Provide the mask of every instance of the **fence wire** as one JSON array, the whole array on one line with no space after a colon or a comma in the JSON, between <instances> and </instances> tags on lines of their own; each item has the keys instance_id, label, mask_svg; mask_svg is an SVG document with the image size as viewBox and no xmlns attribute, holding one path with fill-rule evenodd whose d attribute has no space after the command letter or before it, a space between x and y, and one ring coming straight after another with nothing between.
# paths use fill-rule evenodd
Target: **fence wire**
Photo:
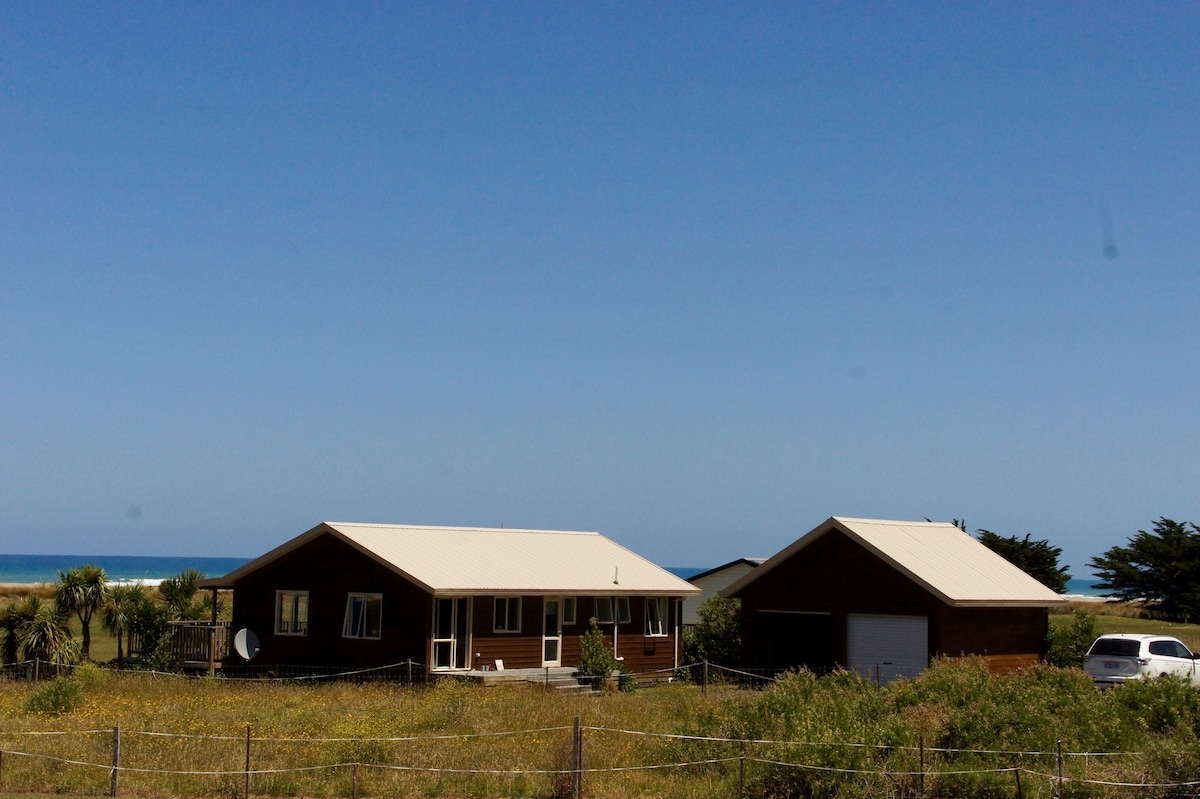
<instances>
[{"instance_id":1,"label":"fence wire","mask_svg":"<svg viewBox=\"0 0 1200 799\"><path fill-rule=\"evenodd\" d=\"M748 766L839 775L846 778L884 778L892 780L930 780L1010 774L1025 775L1059 786L1073 784L1120 790L1195 791L1200 779L1172 782L1101 779L1078 773L1062 773L1062 762L1068 758L1142 758L1141 752L1066 752L995 750L921 749L925 755L940 754L951 760L962 754L1003 758L1060 758L1057 775L1015 764L963 768L949 762L913 767L888 767L887 761L840 765L800 758L783 758L749 752L757 747L836 748L888 754L905 750L911 757L916 747L867 745L861 743L715 737L598 726L558 726L486 732L388 737L254 737L250 728L245 735L207 735L154 730L39 730L0 732L3 740L59 742L52 752L0 747L0 778L3 791L13 791L14 759L37 761L58 772L67 767L91 770L111 776L114 794L119 776L227 779L252 780L320 772L343 775L351 770L357 797L359 772L502 778L560 778L572 775L602 776L703 768L727 769L737 763L739 775ZM533 758L546 755L545 736L559 736L564 743L575 728L594 750L604 736L632 736L646 739L741 747L741 754L682 757L654 762L607 762L550 766L531 764L508 767L466 766L455 763L420 762L419 753L409 752L408 762L375 762L347 759L291 764L270 762L277 754L259 751L263 745L364 745L385 744L434 745L451 741L461 743L493 741L502 738L534 737ZM240 752L239 747L223 748L227 766L214 768L204 764L173 768L145 762L163 754L131 748L122 753L119 745L122 735L127 742L137 738L221 744L245 743L245 761L234 766L227 759ZM91 756L71 755L60 750L72 740L87 741ZM101 735L113 735L112 763L97 762L105 747ZM672 750L639 748L630 756L664 754ZM221 755L215 751L188 751L190 757ZM328 796L342 795L336 786L321 789ZM259 793L277 793L281 790L271 784ZM89 793L85 785L65 793ZM251 745L260 762L251 764ZM36 788L43 784L31 775L31 787ZM218 792L229 793L228 783Z\"/></svg>"}]
</instances>

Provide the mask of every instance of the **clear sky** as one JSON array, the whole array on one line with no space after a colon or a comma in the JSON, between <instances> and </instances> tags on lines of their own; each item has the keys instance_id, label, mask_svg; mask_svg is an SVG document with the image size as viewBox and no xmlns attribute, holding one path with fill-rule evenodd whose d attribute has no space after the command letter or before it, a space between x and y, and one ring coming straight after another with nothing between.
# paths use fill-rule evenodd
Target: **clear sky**
<instances>
[{"instance_id":1,"label":"clear sky","mask_svg":"<svg viewBox=\"0 0 1200 799\"><path fill-rule=\"evenodd\" d=\"M944 520L1052 541L1080 578L1089 559L1163 517L1200 521L1200 5L1180 3L680 4L676 3L3 3L0 7L0 552L254 556L324 520L597 530L663 565L705 567L775 552L831 515Z\"/></svg>"}]
</instances>

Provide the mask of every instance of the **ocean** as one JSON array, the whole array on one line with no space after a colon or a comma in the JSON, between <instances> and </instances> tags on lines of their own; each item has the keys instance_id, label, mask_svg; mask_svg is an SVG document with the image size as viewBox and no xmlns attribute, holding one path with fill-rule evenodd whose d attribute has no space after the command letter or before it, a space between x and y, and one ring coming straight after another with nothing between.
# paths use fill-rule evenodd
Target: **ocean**
<instances>
[{"instance_id":1,"label":"ocean","mask_svg":"<svg viewBox=\"0 0 1200 799\"><path fill-rule=\"evenodd\" d=\"M247 563L249 558L134 556L96 555L88 556L64 555L0 555L0 584L51 583L58 582L60 572L85 564L92 564L103 567L111 581L155 583L193 567L208 576L221 576ZM1067 596L1101 596L1095 588L1096 580L1072 579L1068 581ZM690 567L667 567L669 571L684 580L707 569Z\"/></svg>"},{"instance_id":2,"label":"ocean","mask_svg":"<svg viewBox=\"0 0 1200 799\"><path fill-rule=\"evenodd\" d=\"M1088 579L1074 578L1067 581L1067 590L1064 596L1076 596L1095 597L1104 595L1094 587L1100 581L1093 579Z\"/></svg>"},{"instance_id":3,"label":"ocean","mask_svg":"<svg viewBox=\"0 0 1200 799\"><path fill-rule=\"evenodd\" d=\"M59 581L59 571L65 572L80 565L93 564L104 569L110 581L123 582L142 581L155 584L163 579L174 576L187 569L194 568L208 576L221 576L248 562L247 558L135 556L107 555L22 555L0 554L0 584L55 583Z\"/></svg>"}]
</instances>

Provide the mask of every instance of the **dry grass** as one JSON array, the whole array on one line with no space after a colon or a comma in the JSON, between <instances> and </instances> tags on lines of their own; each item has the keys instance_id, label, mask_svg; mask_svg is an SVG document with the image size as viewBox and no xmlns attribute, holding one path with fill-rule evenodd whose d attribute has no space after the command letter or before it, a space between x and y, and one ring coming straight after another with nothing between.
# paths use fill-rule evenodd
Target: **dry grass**
<instances>
[{"instance_id":1,"label":"dry grass","mask_svg":"<svg viewBox=\"0 0 1200 799\"><path fill-rule=\"evenodd\" d=\"M1166 782L1200 774L1200 695L1180 685L1152 683L1108 692L1097 692L1081 671L1039 667L1018 673L991 676L982 660L940 661L920 678L881 687L842 672L820 679L803 672L763 691L709 690L678 684L627 694L581 697L530 687L485 689L449 679L423 690L391 684L257 682L105 672L90 666L73 679L79 690L70 712L54 716L29 712L30 700L49 686L0 680L0 747L4 752L1 790L100 795L108 792L114 726L121 727L121 796L242 798L248 727L252 770L250 790L256 797L350 797L356 791L362 797L553 797L567 794L571 766L571 727L577 715L585 726L584 765L588 769L632 768L584 775L587 799L642 797L713 799L737 795L738 761L656 770L636 767L750 755L838 769L865 769L867 777L748 764L746 786L751 795L862 799L913 790L897 773L916 769L916 742L965 750L927 763L946 772L1019 765L1045 773L1053 763L1042 756L1014 760L971 753L977 749L1051 752L1058 740L1070 751L1158 752L1153 757L1076 759L1067 764L1069 774ZM930 797L1012 796L1012 776L980 773L931 781ZM619 730L784 741L793 743L752 745L631 735ZM1053 786L1041 779L1023 785L1028 799L1049 799ZM85 766L20 756L17 752L81 761ZM1169 794L1140 789L1125 794L1143 799Z\"/></svg>"},{"instance_id":2,"label":"dry grass","mask_svg":"<svg viewBox=\"0 0 1200 799\"><path fill-rule=\"evenodd\" d=\"M0 584L0 603L6 604L11 601L15 601L27 596L37 596L43 599L54 599L57 583L42 583L40 584Z\"/></svg>"},{"instance_id":3,"label":"dry grass","mask_svg":"<svg viewBox=\"0 0 1200 799\"><path fill-rule=\"evenodd\" d=\"M356 762L360 796L552 796L563 783L552 774L501 775L437 773L437 769L487 771L548 771L570 768L571 726L578 715L585 726L644 730L661 724L663 731L674 731L678 713L693 714L720 700L715 690L706 698L693 688L668 688L651 692L598 697L569 696L530 687L486 689L447 680L427 690L411 690L389 683L308 685L104 673L85 692L83 703L69 715L50 717L31 715L21 710L31 688L25 683L0 683L0 746L8 751L40 752L101 765L111 763L112 727L120 726L123 767L169 771L229 771L233 774L199 776L121 773L122 795L239 796L243 789L247 727L251 733L252 768L284 771L251 776L251 792L276 796L351 796ZM50 761L5 756L3 785L39 791L102 794L109 788L108 769L56 765ZM666 795L662 775L633 773L592 780L591 796L700 796L685 774ZM663 745L630 736L594 733L587 736L586 757L591 767L641 762ZM13 736L17 732L68 729L82 732L68 737ZM146 736L144 732L170 732L189 737ZM304 771L287 770L336 764L342 767ZM526 734L491 736L486 734L525 730Z\"/></svg>"}]
</instances>

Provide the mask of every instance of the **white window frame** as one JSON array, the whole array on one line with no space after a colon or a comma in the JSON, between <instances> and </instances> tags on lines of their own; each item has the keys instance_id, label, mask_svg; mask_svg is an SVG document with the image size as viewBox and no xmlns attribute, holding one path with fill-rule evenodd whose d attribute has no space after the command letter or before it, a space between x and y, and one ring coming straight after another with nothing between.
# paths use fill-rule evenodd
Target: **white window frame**
<instances>
[{"instance_id":1,"label":"white window frame","mask_svg":"<svg viewBox=\"0 0 1200 799\"><path fill-rule=\"evenodd\" d=\"M631 624L630 600L628 596L619 596L615 598L615 606L617 621L620 624Z\"/></svg>"},{"instance_id":2,"label":"white window frame","mask_svg":"<svg viewBox=\"0 0 1200 799\"><path fill-rule=\"evenodd\" d=\"M349 638L371 640L380 640L382 630L382 593L356 593L352 592L347 595L346 608L343 627L343 638ZM368 635L369 609L372 603L377 603L378 613L377 626L374 635ZM359 603L355 612L355 602Z\"/></svg>"},{"instance_id":3,"label":"white window frame","mask_svg":"<svg viewBox=\"0 0 1200 799\"><path fill-rule=\"evenodd\" d=\"M577 602L576 597L572 596L562 597L562 625L572 625L576 624L576 608Z\"/></svg>"},{"instance_id":4,"label":"white window frame","mask_svg":"<svg viewBox=\"0 0 1200 799\"><path fill-rule=\"evenodd\" d=\"M596 597L594 600L594 611L593 616L596 620L598 624L613 624L613 606L611 597Z\"/></svg>"},{"instance_id":5,"label":"white window frame","mask_svg":"<svg viewBox=\"0 0 1200 799\"><path fill-rule=\"evenodd\" d=\"M667 637L666 616L666 597L645 597L645 636L650 637Z\"/></svg>"},{"instance_id":6,"label":"white window frame","mask_svg":"<svg viewBox=\"0 0 1200 799\"><path fill-rule=\"evenodd\" d=\"M513 633L521 633L521 614L522 604L520 596L496 596L494 603L494 609L493 632L506 634Z\"/></svg>"},{"instance_id":7,"label":"white window frame","mask_svg":"<svg viewBox=\"0 0 1200 799\"><path fill-rule=\"evenodd\" d=\"M309 592L305 590L277 590L275 598L275 619L274 630L276 635L297 636L306 636L308 629ZM285 602L289 611L285 620L284 608ZM288 629L282 629L286 623Z\"/></svg>"},{"instance_id":8,"label":"white window frame","mask_svg":"<svg viewBox=\"0 0 1200 799\"><path fill-rule=\"evenodd\" d=\"M594 604L595 616L599 624L621 624L627 624L631 621L629 597L625 596L612 597L608 596L595 597ZM603 613L600 608L608 608Z\"/></svg>"}]
</instances>

